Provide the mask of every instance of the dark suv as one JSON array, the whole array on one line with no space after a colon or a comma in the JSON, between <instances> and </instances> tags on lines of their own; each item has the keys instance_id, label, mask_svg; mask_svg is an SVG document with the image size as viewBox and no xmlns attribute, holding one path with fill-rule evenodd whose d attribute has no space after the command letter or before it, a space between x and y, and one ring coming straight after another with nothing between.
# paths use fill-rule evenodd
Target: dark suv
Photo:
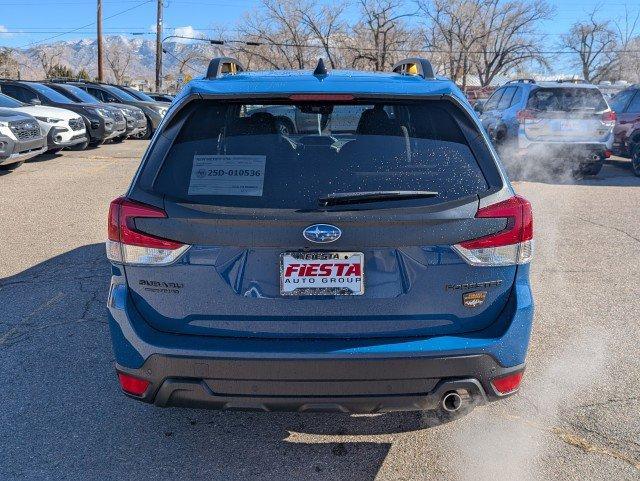
<instances>
[{"instance_id":1,"label":"dark suv","mask_svg":"<svg viewBox=\"0 0 640 481\"><path fill-rule=\"evenodd\" d=\"M107 254L113 265L108 302L110 327L121 389L132 398L157 405L238 409L361 412L438 409L445 416L465 412L478 403L500 399L519 390L534 315L529 276L533 234L531 204L514 192L469 103L451 80L434 77L429 61L409 58L387 73L325 70L321 62L315 71L245 72L235 59L212 59L206 78L190 82L176 98L144 156L127 194L110 203ZM329 122L320 132L283 135L267 107L282 105Z\"/></svg>"},{"instance_id":2,"label":"dark suv","mask_svg":"<svg viewBox=\"0 0 640 481\"><path fill-rule=\"evenodd\" d=\"M111 103L124 104L137 107L143 111L145 115L147 123L147 127L144 132L140 133L139 137L147 139L151 137L159 125L167 111L168 106L165 102L147 101L139 100L127 92L113 85L89 82L70 82L71 84L76 85L85 90L90 94L102 102L107 103Z\"/></svg>"},{"instance_id":3,"label":"dark suv","mask_svg":"<svg viewBox=\"0 0 640 481\"><path fill-rule=\"evenodd\" d=\"M636 84L617 94L610 102L612 109L617 113L617 121L614 130L614 138L613 151L618 155L630 157L632 161L632 168L635 175L640 176L640 85Z\"/></svg>"}]
</instances>

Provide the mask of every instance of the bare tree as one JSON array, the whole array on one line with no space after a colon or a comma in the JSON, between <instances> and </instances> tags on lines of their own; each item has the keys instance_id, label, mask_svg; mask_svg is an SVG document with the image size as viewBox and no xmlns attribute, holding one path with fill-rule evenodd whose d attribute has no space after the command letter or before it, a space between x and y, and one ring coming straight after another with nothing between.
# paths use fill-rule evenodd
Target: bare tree
<instances>
[{"instance_id":1,"label":"bare tree","mask_svg":"<svg viewBox=\"0 0 640 481\"><path fill-rule=\"evenodd\" d=\"M474 67L482 87L488 86L495 77L506 73L521 66L526 62L534 60L545 65L546 61L541 52L540 37L537 33L537 28L542 20L548 19L553 11L546 2L542 0L527 2L516 0L505 2L498 0L488 0L483 3L482 14L478 21L480 25L480 34L474 48L476 52L472 55Z\"/></svg>"},{"instance_id":2,"label":"bare tree","mask_svg":"<svg viewBox=\"0 0 640 481\"><path fill-rule=\"evenodd\" d=\"M0 78L20 78L20 74L19 65L18 61L14 58L12 49L4 47L0 47Z\"/></svg>"},{"instance_id":3,"label":"bare tree","mask_svg":"<svg viewBox=\"0 0 640 481\"><path fill-rule=\"evenodd\" d=\"M471 70L474 52L482 38L486 33L482 25L483 8L487 2L481 0L417 0L421 15L427 22L424 39L428 50L432 50L437 54L432 57L437 66L437 70L461 84L463 89L466 87L467 77Z\"/></svg>"},{"instance_id":4,"label":"bare tree","mask_svg":"<svg viewBox=\"0 0 640 481\"><path fill-rule=\"evenodd\" d=\"M261 0L261 7L245 14L238 28L239 33L249 41L244 44L240 44L237 48L249 61L256 60L268 67L278 69L282 68L303 69L315 55L310 50L311 32L308 25L304 22L296 0Z\"/></svg>"},{"instance_id":5,"label":"bare tree","mask_svg":"<svg viewBox=\"0 0 640 481\"><path fill-rule=\"evenodd\" d=\"M640 57L635 47L639 44L640 40L637 34L637 30L640 25L640 8L635 15L631 15L625 3L624 10L624 14L622 18L614 21L615 28L619 50L617 57L617 78L621 79L632 76L637 77L639 67L638 65Z\"/></svg>"},{"instance_id":6,"label":"bare tree","mask_svg":"<svg viewBox=\"0 0 640 481\"><path fill-rule=\"evenodd\" d=\"M57 46L41 45L32 50L31 55L40 65L46 77L54 66L60 64L60 60L63 52L61 47Z\"/></svg>"},{"instance_id":7,"label":"bare tree","mask_svg":"<svg viewBox=\"0 0 640 481\"><path fill-rule=\"evenodd\" d=\"M588 20L581 22L577 22L571 27L570 32L562 37L562 46L576 54L574 62L585 80L596 83L608 78L615 69L617 40L616 33L610 26L609 21L596 19L597 11L595 8L590 14Z\"/></svg>"},{"instance_id":8,"label":"bare tree","mask_svg":"<svg viewBox=\"0 0 640 481\"><path fill-rule=\"evenodd\" d=\"M398 59L417 49L419 40L415 32L406 25L406 19L415 15L414 11L405 11L403 0L359 0L360 18L348 36L346 44L351 54L351 66L380 71L390 69Z\"/></svg>"},{"instance_id":9,"label":"bare tree","mask_svg":"<svg viewBox=\"0 0 640 481\"><path fill-rule=\"evenodd\" d=\"M313 39L320 43L331 68L337 68L342 61L340 50L335 48L344 42L346 35L346 28L343 16L347 3L325 4L320 5L314 0L299 4L298 9L302 22L309 30Z\"/></svg>"},{"instance_id":10,"label":"bare tree","mask_svg":"<svg viewBox=\"0 0 640 481\"><path fill-rule=\"evenodd\" d=\"M132 59L132 53L129 47L119 42L109 42L105 54L105 58L110 69L111 70L117 84L123 84L126 77L126 74L130 66Z\"/></svg>"}]
</instances>

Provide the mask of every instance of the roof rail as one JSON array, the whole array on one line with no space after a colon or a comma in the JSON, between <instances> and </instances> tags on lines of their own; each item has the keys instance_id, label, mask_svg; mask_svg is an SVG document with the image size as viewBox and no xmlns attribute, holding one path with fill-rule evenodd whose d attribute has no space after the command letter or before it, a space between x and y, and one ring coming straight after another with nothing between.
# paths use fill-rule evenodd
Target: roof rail
<instances>
[{"instance_id":1,"label":"roof rail","mask_svg":"<svg viewBox=\"0 0 640 481\"><path fill-rule=\"evenodd\" d=\"M518 83L523 83L536 84L536 80L532 78L521 78L523 79L518 79L510 80L505 84Z\"/></svg>"},{"instance_id":2,"label":"roof rail","mask_svg":"<svg viewBox=\"0 0 640 481\"><path fill-rule=\"evenodd\" d=\"M429 60L415 57L416 58L407 58L396 63L393 67L392 71L403 75L416 75L426 79L431 79L435 78L432 66Z\"/></svg>"},{"instance_id":3,"label":"roof rail","mask_svg":"<svg viewBox=\"0 0 640 481\"><path fill-rule=\"evenodd\" d=\"M587 83L591 83L584 79L572 78L568 78L566 79L557 79L556 82L559 83L570 83L574 84Z\"/></svg>"},{"instance_id":4,"label":"roof rail","mask_svg":"<svg viewBox=\"0 0 640 481\"><path fill-rule=\"evenodd\" d=\"M212 59L209 64L205 79L213 79L220 78L224 74L234 74L245 71L244 67L237 59L230 57L218 57Z\"/></svg>"}]
</instances>

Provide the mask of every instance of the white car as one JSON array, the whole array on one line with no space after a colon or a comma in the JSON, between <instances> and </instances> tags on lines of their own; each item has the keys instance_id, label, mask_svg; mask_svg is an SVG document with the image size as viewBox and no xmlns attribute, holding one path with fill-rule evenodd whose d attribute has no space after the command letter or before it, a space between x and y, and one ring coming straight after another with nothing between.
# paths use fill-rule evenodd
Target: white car
<instances>
[{"instance_id":1,"label":"white car","mask_svg":"<svg viewBox=\"0 0 640 481\"><path fill-rule=\"evenodd\" d=\"M47 152L54 153L59 151L66 147L70 147L87 141L87 134L84 121L78 114L69 110L60 108L40 105L28 105L4 94L0 94L0 107L7 108L30 115L37 120L41 129L47 140Z\"/></svg>"}]
</instances>

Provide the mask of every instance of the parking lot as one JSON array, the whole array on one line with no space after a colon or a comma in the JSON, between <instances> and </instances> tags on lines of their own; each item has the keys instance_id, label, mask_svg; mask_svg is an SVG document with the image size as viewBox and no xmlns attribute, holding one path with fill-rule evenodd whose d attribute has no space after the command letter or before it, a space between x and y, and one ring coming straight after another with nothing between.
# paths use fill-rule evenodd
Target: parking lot
<instances>
[{"instance_id":1,"label":"parking lot","mask_svg":"<svg viewBox=\"0 0 640 481\"><path fill-rule=\"evenodd\" d=\"M536 301L535 327L522 392L507 401L478 408L465 418L444 425L427 415L412 413L365 416L330 414L275 414L162 409L132 401L121 394L114 373L105 306L110 274L103 245L109 201L126 190L147 142L129 141L82 152L67 152L33 161L0 178L0 382L2 386L0 479L193 479L506 480L631 480L640 478L640 358L638 348L640 325L640 178L632 176L628 160L612 159L597 177L576 181L547 178L515 182L517 191L531 200L535 214L536 252L532 267L532 284Z\"/></svg>"}]
</instances>

